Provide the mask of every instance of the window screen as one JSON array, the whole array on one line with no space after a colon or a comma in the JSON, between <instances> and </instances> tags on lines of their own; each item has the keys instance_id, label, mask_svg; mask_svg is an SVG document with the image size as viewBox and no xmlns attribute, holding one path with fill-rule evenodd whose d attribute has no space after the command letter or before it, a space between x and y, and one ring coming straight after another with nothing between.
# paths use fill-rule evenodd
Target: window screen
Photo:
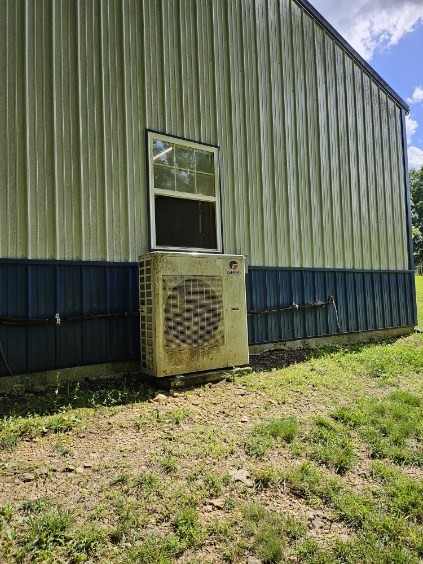
<instances>
[{"instance_id":1,"label":"window screen","mask_svg":"<svg viewBox=\"0 0 423 564\"><path fill-rule=\"evenodd\" d=\"M155 203L156 244L160 246L169 247L175 246L182 247L213 249L217 248L215 203L195 200L174 198L162 196L155 196Z\"/></svg>"}]
</instances>

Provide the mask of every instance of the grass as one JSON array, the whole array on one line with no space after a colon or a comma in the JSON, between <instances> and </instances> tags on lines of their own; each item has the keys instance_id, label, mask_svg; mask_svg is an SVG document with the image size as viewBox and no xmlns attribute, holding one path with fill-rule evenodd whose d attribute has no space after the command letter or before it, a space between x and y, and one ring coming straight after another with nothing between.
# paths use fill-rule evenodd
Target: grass
<instances>
[{"instance_id":1,"label":"grass","mask_svg":"<svg viewBox=\"0 0 423 564\"><path fill-rule=\"evenodd\" d=\"M76 414L68 413L64 414L60 413L59 414L47 416L40 416L36 415L24 417L20 416L16 417L11 416L3 418L0 422L0 449L13 450L23 439L32 439L43 435L63 433L67 432L74 428L80 421Z\"/></svg>"},{"instance_id":2,"label":"grass","mask_svg":"<svg viewBox=\"0 0 423 564\"><path fill-rule=\"evenodd\" d=\"M266 455L269 449L278 442L291 443L296 435L298 430L298 423L295 417L285 417L283 418L273 419L267 422L258 425L253 428L247 436L245 442L245 447L248 454L253 457L262 458Z\"/></svg>"},{"instance_id":3,"label":"grass","mask_svg":"<svg viewBox=\"0 0 423 564\"><path fill-rule=\"evenodd\" d=\"M196 507L192 506L181 507L176 514L173 523L174 529L184 548L199 548L204 542L206 534L200 523Z\"/></svg>"},{"instance_id":4,"label":"grass","mask_svg":"<svg viewBox=\"0 0 423 564\"><path fill-rule=\"evenodd\" d=\"M370 543L370 539L376 539L381 548L386 549L386 553L392 550L406 554L413 560L423 557L423 541L422 530L417 525L417 514L421 519L421 502L417 501L417 497L421 492L421 488L411 480L407 480L398 469L387 473L379 467L382 477L387 475L391 482L388 487L374 491L370 489L364 493L359 494L342 484L339 480L329 477L308 463L304 463L297 468L287 473L285 479L292 491L297 495L311 501L323 501L332 507L336 515L350 527L358 533L361 542ZM398 479L403 485L403 492L394 492L392 477ZM410 504L417 512L414 519L410 519ZM404 496L404 489L408 494Z\"/></svg>"},{"instance_id":5,"label":"grass","mask_svg":"<svg viewBox=\"0 0 423 564\"><path fill-rule=\"evenodd\" d=\"M228 382L181 392L161 402L151 402L156 392L135 379L60 386L50 394L34 394L5 401L0 428L0 562L91 562L171 564L178 561L195 563L211 561L241 563L253 558L262 562L406 564L423 561L423 335L416 333L406 338L374 344L314 351L304 361L282 369L247 375ZM423 278L416 279L420 319L423 320ZM68 467L82 467L83 473L63 472ZM244 481L235 481L234 470L246 476Z\"/></svg>"},{"instance_id":6,"label":"grass","mask_svg":"<svg viewBox=\"0 0 423 564\"><path fill-rule=\"evenodd\" d=\"M423 436L423 406L420 398L406 391L399 390L386 395L385 399L363 398L358 401L359 406L344 406L333 413L332 417L346 426L357 429L369 449L371 458L387 458L396 463L423 466L423 451L421 445L421 440Z\"/></svg>"},{"instance_id":7,"label":"grass","mask_svg":"<svg viewBox=\"0 0 423 564\"><path fill-rule=\"evenodd\" d=\"M305 524L291 516L284 516L279 513L268 510L263 506L252 503L245 506L243 510L243 516L244 530L247 537L251 539L251 547L254 553L259 557L261 562L266 563L282 562L288 554L288 548L292 542L307 536L307 527Z\"/></svg>"},{"instance_id":8,"label":"grass","mask_svg":"<svg viewBox=\"0 0 423 564\"><path fill-rule=\"evenodd\" d=\"M321 416L315 417L313 429L307 438L309 445L309 451L312 458L334 470L338 474L344 474L353 467L356 457L353 445L347 429L331 420ZM307 448L303 443L299 448Z\"/></svg>"}]
</instances>

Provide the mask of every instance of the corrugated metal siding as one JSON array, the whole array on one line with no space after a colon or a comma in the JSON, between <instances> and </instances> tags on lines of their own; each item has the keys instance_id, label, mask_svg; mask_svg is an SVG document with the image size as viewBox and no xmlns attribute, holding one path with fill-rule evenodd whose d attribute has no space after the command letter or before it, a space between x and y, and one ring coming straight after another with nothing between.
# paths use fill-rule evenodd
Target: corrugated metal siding
<instances>
[{"instance_id":1,"label":"corrugated metal siding","mask_svg":"<svg viewBox=\"0 0 423 564\"><path fill-rule=\"evenodd\" d=\"M247 275L247 293L249 344L256 344L375 330L392 327L413 326L416 322L414 275L408 272L367 272L324 270L257 269L251 266ZM136 264L108 264L80 262L4 261L0 264L0 318L51 319L58 313L63 320L74 317L138 312L138 273ZM64 322L59 326L12 327L0 324L0 342L7 361L14 373L53 369L139 358L139 317L125 317ZM318 300L325 301L330 295L334 295L339 317L339 330L333 306L275 313L250 314L258 311L286 307L294 302L299 305L309 304ZM9 373L0 354L0 375Z\"/></svg>"},{"instance_id":2,"label":"corrugated metal siding","mask_svg":"<svg viewBox=\"0 0 423 564\"><path fill-rule=\"evenodd\" d=\"M330 295L334 296L339 322L338 326L335 308L332 304L323 307L271 313L250 313L248 317L249 344L257 344L368 331L406 326L413 326L417 324L414 276L412 272L365 272L333 270L254 269L250 267L247 279L247 306L249 313L286 307L294 303L300 306L327 300Z\"/></svg>"},{"instance_id":3,"label":"corrugated metal siding","mask_svg":"<svg viewBox=\"0 0 423 564\"><path fill-rule=\"evenodd\" d=\"M108 265L84 263L46 263L34 261L0 263L0 317L28 319L52 319L58 312L62 318L132 312L139 312L137 265L119 264ZM111 318L64 323L60 326L46 325L31 327L0 326L0 339L8 363L15 373L101 363L139 357L139 317ZM0 374L6 374L7 370L0 357Z\"/></svg>"},{"instance_id":4,"label":"corrugated metal siding","mask_svg":"<svg viewBox=\"0 0 423 564\"><path fill-rule=\"evenodd\" d=\"M400 108L318 23L293 0L44 0L0 0L0 55L2 80L0 84L0 187L0 257L132 261L147 250L147 215L145 127L221 146L224 251L245 253L254 265L371 269L408 269Z\"/></svg>"}]
</instances>

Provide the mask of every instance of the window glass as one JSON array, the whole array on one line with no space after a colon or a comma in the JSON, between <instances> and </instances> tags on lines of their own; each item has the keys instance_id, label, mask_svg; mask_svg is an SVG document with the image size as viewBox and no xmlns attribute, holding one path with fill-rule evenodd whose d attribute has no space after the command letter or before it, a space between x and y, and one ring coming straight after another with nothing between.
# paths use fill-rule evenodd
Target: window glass
<instances>
[{"instance_id":1,"label":"window glass","mask_svg":"<svg viewBox=\"0 0 423 564\"><path fill-rule=\"evenodd\" d=\"M179 168L191 170L195 170L195 159L194 150L187 147L175 146L175 164L177 168Z\"/></svg>"},{"instance_id":2,"label":"window glass","mask_svg":"<svg viewBox=\"0 0 423 564\"><path fill-rule=\"evenodd\" d=\"M180 170L176 169L176 190L179 192L194 193L196 192L195 183L195 173L184 170Z\"/></svg>"},{"instance_id":3,"label":"window glass","mask_svg":"<svg viewBox=\"0 0 423 564\"><path fill-rule=\"evenodd\" d=\"M174 158L175 152L173 144L165 142L164 141L155 139L153 142L153 164L160 164L174 167Z\"/></svg>"},{"instance_id":4,"label":"window glass","mask_svg":"<svg viewBox=\"0 0 423 564\"><path fill-rule=\"evenodd\" d=\"M154 165L154 185L156 189L170 190L175 191L175 172L173 168L169 168L164 166Z\"/></svg>"},{"instance_id":5,"label":"window glass","mask_svg":"<svg viewBox=\"0 0 423 564\"><path fill-rule=\"evenodd\" d=\"M215 181L214 176L208 174L196 173L196 188L197 194L209 196L215 196Z\"/></svg>"},{"instance_id":6,"label":"window glass","mask_svg":"<svg viewBox=\"0 0 423 564\"><path fill-rule=\"evenodd\" d=\"M196 150L195 152L196 170L200 172L204 172L214 174L214 153L208 153L204 151Z\"/></svg>"}]
</instances>

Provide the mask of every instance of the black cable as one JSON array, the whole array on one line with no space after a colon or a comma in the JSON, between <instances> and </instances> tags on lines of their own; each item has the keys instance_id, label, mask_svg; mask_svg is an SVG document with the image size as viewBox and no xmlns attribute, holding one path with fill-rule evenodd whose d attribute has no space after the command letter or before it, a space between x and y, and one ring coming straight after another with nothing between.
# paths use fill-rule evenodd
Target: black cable
<instances>
[{"instance_id":1,"label":"black cable","mask_svg":"<svg viewBox=\"0 0 423 564\"><path fill-rule=\"evenodd\" d=\"M51 325L60 325L64 323L69 323L105 319L122 318L135 317L139 316L139 312L121 312L123 313L109 314L103 314L83 316L77 316L73 317L56 319L57 318L38 319L20 318L0 317L0 325L12 327L29 327Z\"/></svg>"},{"instance_id":2,"label":"black cable","mask_svg":"<svg viewBox=\"0 0 423 564\"><path fill-rule=\"evenodd\" d=\"M0 353L2 357L3 362L6 368L11 376L14 376L14 374L7 361L5 355L2 345L1 340L0 342Z\"/></svg>"},{"instance_id":3,"label":"black cable","mask_svg":"<svg viewBox=\"0 0 423 564\"><path fill-rule=\"evenodd\" d=\"M292 305L277 308L258 310L253 310L248 312L248 315L268 314L281 312L288 311L293 311L302 309L317 308L321 308L325 307L329 305L333 305L333 301L330 300L326 302L319 302L315 303L298 305L296 304L290 304Z\"/></svg>"}]
</instances>

